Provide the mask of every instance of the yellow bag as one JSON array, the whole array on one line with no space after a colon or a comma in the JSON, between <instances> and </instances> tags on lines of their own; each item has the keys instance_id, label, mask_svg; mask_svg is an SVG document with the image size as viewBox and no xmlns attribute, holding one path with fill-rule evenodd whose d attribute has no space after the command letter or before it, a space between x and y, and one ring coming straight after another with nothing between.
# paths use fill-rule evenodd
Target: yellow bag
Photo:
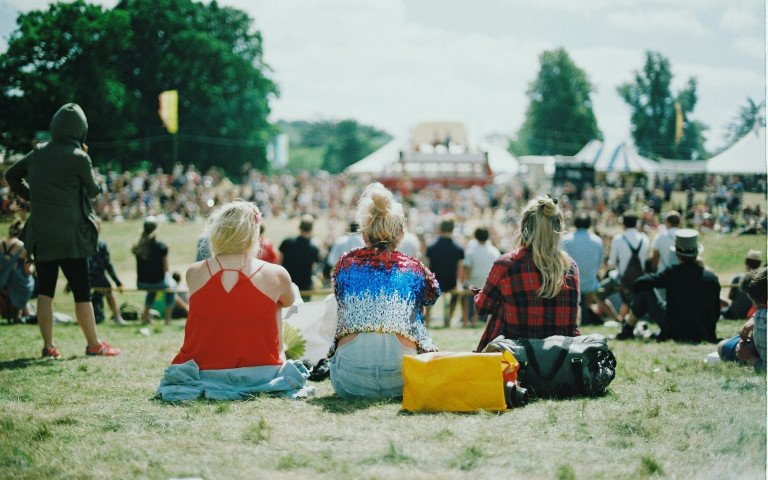
<instances>
[{"instance_id":1,"label":"yellow bag","mask_svg":"<svg viewBox=\"0 0 768 480\"><path fill-rule=\"evenodd\" d=\"M428 412L433 411L472 412L481 410L490 411L503 411L507 409L504 392L504 373L514 374L519 366L511 352L482 353L463 352L459 353L435 352L403 357L403 410Z\"/></svg>"}]
</instances>

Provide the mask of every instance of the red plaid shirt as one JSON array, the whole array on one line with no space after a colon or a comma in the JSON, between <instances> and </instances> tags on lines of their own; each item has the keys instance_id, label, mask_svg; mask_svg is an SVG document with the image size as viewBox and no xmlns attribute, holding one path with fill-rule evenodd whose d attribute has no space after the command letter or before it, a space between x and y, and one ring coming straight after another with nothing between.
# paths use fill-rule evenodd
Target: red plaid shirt
<instances>
[{"instance_id":1,"label":"red plaid shirt","mask_svg":"<svg viewBox=\"0 0 768 480\"><path fill-rule=\"evenodd\" d=\"M479 314L492 314L477 348L479 352L491 341L500 334L508 338L545 338L553 335L576 336L580 335L577 323L577 315L579 300L579 285L578 268L572 258L561 291L553 298L542 298L537 296L537 292L541 286L541 275L534 263L532 253L524 247L504 255L495 262L483 288L474 298L475 305Z\"/></svg>"}]
</instances>

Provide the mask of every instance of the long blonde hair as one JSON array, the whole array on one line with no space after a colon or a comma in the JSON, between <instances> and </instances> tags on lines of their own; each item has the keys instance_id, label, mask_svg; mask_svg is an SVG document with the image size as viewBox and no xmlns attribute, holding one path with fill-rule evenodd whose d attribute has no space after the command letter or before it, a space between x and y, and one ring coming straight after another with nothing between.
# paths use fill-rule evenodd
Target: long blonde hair
<instances>
[{"instance_id":1,"label":"long blonde hair","mask_svg":"<svg viewBox=\"0 0 768 480\"><path fill-rule=\"evenodd\" d=\"M242 253L249 253L259 247L259 241L261 217L259 210L253 203L242 200L235 200L220 207L209 217L207 231L210 240L211 250L214 255L222 255Z\"/></svg>"},{"instance_id":2,"label":"long blonde hair","mask_svg":"<svg viewBox=\"0 0 768 480\"><path fill-rule=\"evenodd\" d=\"M361 232L369 245L392 250L396 249L404 233L405 217L401 203L395 201L391 192L377 181L367 186L357 205L358 221Z\"/></svg>"},{"instance_id":3,"label":"long blonde hair","mask_svg":"<svg viewBox=\"0 0 768 480\"><path fill-rule=\"evenodd\" d=\"M526 247L530 249L533 255L533 260L542 277L542 284L537 294L540 298L554 298L560 291L564 283L565 275L569 268L569 261L567 255L558 247L562 233L563 219L554 199L548 197L540 196L530 201L523 210L520 233L517 241L519 247Z\"/></svg>"}]
</instances>

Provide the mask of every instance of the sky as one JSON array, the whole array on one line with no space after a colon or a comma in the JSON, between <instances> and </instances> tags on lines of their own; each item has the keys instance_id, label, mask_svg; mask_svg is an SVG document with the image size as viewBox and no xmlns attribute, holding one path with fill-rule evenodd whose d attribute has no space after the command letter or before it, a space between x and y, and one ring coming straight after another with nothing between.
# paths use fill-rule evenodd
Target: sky
<instances>
[{"instance_id":1,"label":"sky","mask_svg":"<svg viewBox=\"0 0 768 480\"><path fill-rule=\"evenodd\" d=\"M659 51L669 59L674 76L673 90L682 89L690 76L698 78L698 103L691 117L707 125L707 148L714 150L722 145L726 126L749 97L759 102L765 98L765 3L758 0L490 0L461 1L441 0L303 0L219 0L220 4L247 10L264 37L264 60L272 68L271 77L279 86L280 96L272 101L272 120L354 119L381 128L395 135L405 135L417 123L427 121L455 121L465 123L470 137L477 140L491 134L512 135L521 127L528 104L526 90L539 70L538 56L545 50L564 47L578 66L585 70L595 88L592 98L598 126L610 142L630 139L630 111L615 91L618 85L632 80L634 72L642 67L646 50ZM36 0L0 0L0 51L5 51L17 12L46 6L48 2ZM101 1L108 7L115 1Z\"/></svg>"}]
</instances>

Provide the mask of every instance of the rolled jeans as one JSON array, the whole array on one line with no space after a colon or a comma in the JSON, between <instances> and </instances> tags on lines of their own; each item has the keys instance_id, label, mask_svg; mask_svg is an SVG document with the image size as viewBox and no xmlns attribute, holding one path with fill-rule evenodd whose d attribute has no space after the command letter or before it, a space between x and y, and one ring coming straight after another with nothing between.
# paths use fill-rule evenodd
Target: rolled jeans
<instances>
[{"instance_id":1,"label":"rolled jeans","mask_svg":"<svg viewBox=\"0 0 768 480\"><path fill-rule=\"evenodd\" d=\"M137 288L148 291L145 298L145 307L151 307L155 299L157 291L164 290L170 288L169 282L164 278L161 282L137 282ZM173 292L164 292L166 307L173 307L175 295Z\"/></svg>"},{"instance_id":2,"label":"rolled jeans","mask_svg":"<svg viewBox=\"0 0 768 480\"><path fill-rule=\"evenodd\" d=\"M402 396L403 383L402 368L402 355L416 355L416 350L402 345L396 335L384 333L360 333L348 343L338 347L330 362L330 379L335 392L339 396L346 399L373 398L390 398Z\"/></svg>"}]
</instances>

